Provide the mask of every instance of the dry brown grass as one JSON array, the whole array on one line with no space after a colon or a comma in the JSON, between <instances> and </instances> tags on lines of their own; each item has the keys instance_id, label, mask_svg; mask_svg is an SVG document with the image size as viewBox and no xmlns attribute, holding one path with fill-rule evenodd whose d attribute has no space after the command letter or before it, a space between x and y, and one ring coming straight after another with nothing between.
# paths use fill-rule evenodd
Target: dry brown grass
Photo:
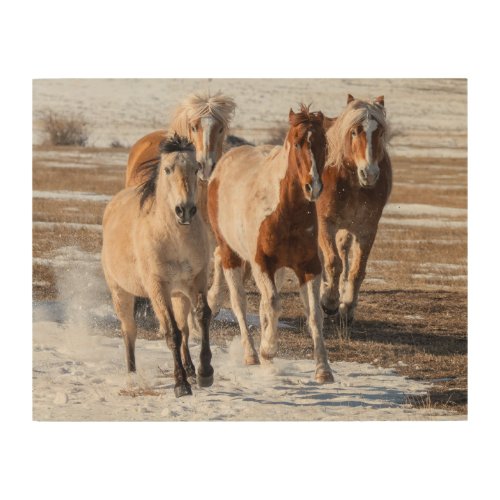
<instances>
[{"instance_id":1,"label":"dry brown grass","mask_svg":"<svg viewBox=\"0 0 500 500\"><path fill-rule=\"evenodd\" d=\"M88 125L85 119L80 115L75 114L69 115L65 115L48 110L44 112L41 118L43 128L47 135L49 144L55 146L85 146L88 141Z\"/></svg>"},{"instance_id":2,"label":"dry brown grass","mask_svg":"<svg viewBox=\"0 0 500 500\"><path fill-rule=\"evenodd\" d=\"M463 228L437 228L389 225L382 221L370 258L366 280L362 287L355 321L351 328L349 341L340 341L330 320L325 321L325 340L331 361L358 361L394 369L398 374L433 383L427 395L408 399L413 406L453 409L461 413L467 413L467 279L467 231ZM58 148L54 157L50 148L36 148L33 169L33 185L35 190L64 190L113 194L123 187L126 157L126 151L119 152L124 161L122 166L116 165L116 149ZM466 179L466 164L465 160L445 159L436 160L395 158L395 184L390 202L421 203L440 206L465 208L467 204ZM293 327L280 329L279 356L290 358L312 358L312 342L307 332L295 280L290 274L282 292L282 319ZM53 227L33 227L33 256L51 260L63 246L77 246L89 253L100 253L102 237L100 232L89 228L72 229L59 223ZM98 202L35 199L33 205L33 221L99 224L106 203ZM57 296L56 274L49 264L33 263L33 300L55 300ZM237 326L230 323L215 323L211 332L212 341L225 346L238 332ZM257 314L259 306L259 293L251 281L248 287L248 311ZM157 331L143 323L138 336L148 339L159 339ZM425 189L426 185L437 186L454 182L460 189ZM56 168L84 160L91 168ZM148 394L141 389L122 395L134 397ZM50 161L36 156L37 150L49 157ZM451 181L449 177L458 171L459 175ZM157 395L154 388L150 395ZM259 334L254 332L258 343Z\"/></svg>"}]
</instances>

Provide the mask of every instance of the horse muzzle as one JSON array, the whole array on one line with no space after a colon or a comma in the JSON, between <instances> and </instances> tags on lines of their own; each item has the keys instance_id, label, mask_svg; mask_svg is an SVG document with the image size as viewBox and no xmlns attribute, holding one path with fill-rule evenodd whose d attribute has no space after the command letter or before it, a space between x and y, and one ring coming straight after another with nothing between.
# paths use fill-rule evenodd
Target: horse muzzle
<instances>
[{"instance_id":1,"label":"horse muzzle","mask_svg":"<svg viewBox=\"0 0 500 500\"><path fill-rule=\"evenodd\" d=\"M192 204L180 204L175 207L175 212L178 223L182 225L189 225L196 214L197 213L197 209L196 205Z\"/></svg>"},{"instance_id":2,"label":"horse muzzle","mask_svg":"<svg viewBox=\"0 0 500 500\"><path fill-rule=\"evenodd\" d=\"M315 202L319 197L323 189L323 185L321 181L313 181L312 183L308 183L304 185L304 192L305 196L308 201Z\"/></svg>"},{"instance_id":3,"label":"horse muzzle","mask_svg":"<svg viewBox=\"0 0 500 500\"><path fill-rule=\"evenodd\" d=\"M378 165L374 164L363 168L358 168L358 179L361 187L366 188L373 188L376 184L379 178L380 172Z\"/></svg>"}]
</instances>

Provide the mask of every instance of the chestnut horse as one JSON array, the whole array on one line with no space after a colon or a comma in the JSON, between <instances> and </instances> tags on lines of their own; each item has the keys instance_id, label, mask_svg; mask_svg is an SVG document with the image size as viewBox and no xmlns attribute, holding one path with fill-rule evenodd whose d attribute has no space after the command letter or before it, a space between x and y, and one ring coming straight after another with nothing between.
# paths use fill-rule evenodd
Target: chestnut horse
<instances>
[{"instance_id":1,"label":"chestnut horse","mask_svg":"<svg viewBox=\"0 0 500 500\"><path fill-rule=\"evenodd\" d=\"M323 274L321 303L325 313L336 316L343 324L350 324L353 319L361 284L364 278L368 259L377 231L382 212L391 192L392 180L391 162L386 149L386 139L388 132L383 95L372 102L356 99L349 94L346 108L327 130L328 156L322 178L325 191L316 204L319 224L319 243L323 259ZM352 250L351 259L348 253Z\"/></svg>"},{"instance_id":2,"label":"chestnut horse","mask_svg":"<svg viewBox=\"0 0 500 500\"><path fill-rule=\"evenodd\" d=\"M280 309L279 291L285 267L292 268L299 280L301 297L305 307L309 330L313 340L316 365L315 379L321 383L332 382L333 378L323 340L323 320L320 304L321 263L319 257L317 237L317 223L315 203L322 190L321 174L325 163L326 144L322 112L314 113L302 105L299 114L290 110L289 117L290 127L283 146L274 148L267 146L256 147L242 146L229 151L219 161L209 182L208 193L208 214L219 246L215 259L215 266L221 266L230 291L231 305L239 324L244 348L244 361L248 364L259 364L259 359L246 323L246 300L243 282L244 262L250 263L254 279L261 293L260 312L261 333L260 356L269 361L277 355L277 326ZM214 282L214 287L220 287L220 283Z\"/></svg>"},{"instance_id":3,"label":"chestnut horse","mask_svg":"<svg viewBox=\"0 0 500 500\"><path fill-rule=\"evenodd\" d=\"M196 310L202 333L201 355L197 381L200 386L210 386L213 382L213 369L210 363L209 327L211 312L206 299L209 257L207 233L196 207L197 176L199 165L196 159L193 145L186 139L176 135L161 144L159 161L143 171L147 180L138 188L126 188L119 192L106 207L103 219L103 237L102 262L105 278L111 292L114 308L119 319L126 348L128 370L134 372L136 368L135 357L135 343L137 331L134 315L134 297L148 297L151 301L154 311L174 358L175 395L179 397L193 393L187 378L195 376L195 369L191 359L187 342L181 335L181 331L187 320L187 315L181 310L174 311L173 300L180 297Z\"/></svg>"}]
</instances>

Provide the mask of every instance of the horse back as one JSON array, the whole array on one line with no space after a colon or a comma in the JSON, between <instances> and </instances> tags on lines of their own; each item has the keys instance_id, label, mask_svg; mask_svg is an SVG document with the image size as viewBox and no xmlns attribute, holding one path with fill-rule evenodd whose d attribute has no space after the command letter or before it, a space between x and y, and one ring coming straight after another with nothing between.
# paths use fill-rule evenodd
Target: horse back
<instances>
[{"instance_id":1,"label":"horse back","mask_svg":"<svg viewBox=\"0 0 500 500\"><path fill-rule=\"evenodd\" d=\"M148 134L137 141L132 147L129 154L126 173L125 186L127 187L139 185L147 179L141 166L146 165L158 160L160 156L159 151L160 142L165 138L166 130L158 130Z\"/></svg>"}]
</instances>

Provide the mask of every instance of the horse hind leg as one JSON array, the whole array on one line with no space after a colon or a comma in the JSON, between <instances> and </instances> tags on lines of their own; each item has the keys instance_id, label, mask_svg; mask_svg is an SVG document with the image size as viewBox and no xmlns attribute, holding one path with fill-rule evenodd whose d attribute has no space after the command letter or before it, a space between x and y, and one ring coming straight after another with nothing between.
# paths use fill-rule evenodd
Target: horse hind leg
<instances>
[{"instance_id":1,"label":"horse hind leg","mask_svg":"<svg viewBox=\"0 0 500 500\"><path fill-rule=\"evenodd\" d=\"M200 292L197 297L196 307L195 311L198 324L201 326L202 334L200 357L200 363L198 369L197 383L201 387L207 387L213 385L213 377L214 371L211 363L212 355L210 347L209 334L209 329L212 315L205 292Z\"/></svg>"},{"instance_id":2,"label":"horse hind leg","mask_svg":"<svg viewBox=\"0 0 500 500\"><path fill-rule=\"evenodd\" d=\"M126 353L127 368L129 372L136 372L135 350L135 346L137 335L137 329L134 317L134 309L135 297L124 290L117 285L110 287L114 308L121 325L121 331L124 341Z\"/></svg>"}]
</instances>

